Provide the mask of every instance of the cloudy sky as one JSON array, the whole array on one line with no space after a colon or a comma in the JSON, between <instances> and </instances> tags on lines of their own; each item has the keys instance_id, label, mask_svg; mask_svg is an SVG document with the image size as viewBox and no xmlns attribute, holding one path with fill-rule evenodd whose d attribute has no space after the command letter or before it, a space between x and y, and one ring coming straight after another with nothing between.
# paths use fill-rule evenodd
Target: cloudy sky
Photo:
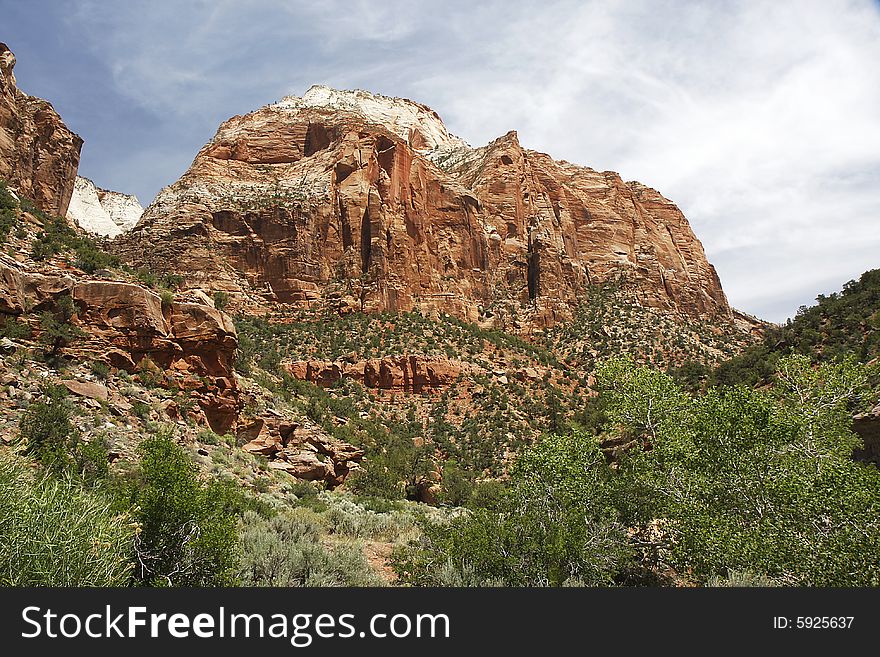
<instances>
[{"instance_id":1,"label":"cloudy sky","mask_svg":"<svg viewBox=\"0 0 880 657\"><path fill-rule=\"evenodd\" d=\"M717 268L730 301L739 309L779 322L821 293L833 291L865 270L880 267L880 4L877 0L611 1L479 2L228 0L130 0L126 1L0 0L0 36L18 56L16 72L22 90L51 100L69 126L85 139L80 172L101 186L136 194L144 204L182 173L222 120L305 90L316 83L412 98L435 108L452 131L476 146L516 128L524 146L652 185L681 206Z\"/></svg>"}]
</instances>

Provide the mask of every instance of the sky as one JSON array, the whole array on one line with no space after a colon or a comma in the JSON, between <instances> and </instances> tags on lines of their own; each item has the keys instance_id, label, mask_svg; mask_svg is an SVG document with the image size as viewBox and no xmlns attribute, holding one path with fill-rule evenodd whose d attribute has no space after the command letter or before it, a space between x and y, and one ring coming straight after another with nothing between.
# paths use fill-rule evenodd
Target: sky
<instances>
[{"instance_id":1,"label":"sky","mask_svg":"<svg viewBox=\"0 0 880 657\"><path fill-rule=\"evenodd\" d=\"M599 170L611 170L655 188L680 205L718 272L732 306L778 323L867 270L880 267L880 3L876 0L757 0L493 1L179 0L0 0L0 37L17 55L16 75L21 90L50 100L68 125L85 139L79 171L99 186L137 195L145 206L162 187L176 181L222 121L319 84L410 98L435 108L451 131L477 147L515 128L523 146Z\"/></svg>"}]
</instances>

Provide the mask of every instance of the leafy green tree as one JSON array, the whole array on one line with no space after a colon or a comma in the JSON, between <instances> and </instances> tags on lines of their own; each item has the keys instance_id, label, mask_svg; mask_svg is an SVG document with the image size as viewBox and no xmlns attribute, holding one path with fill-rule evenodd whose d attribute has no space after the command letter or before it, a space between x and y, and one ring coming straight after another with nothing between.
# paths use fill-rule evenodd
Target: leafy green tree
<instances>
[{"instance_id":1,"label":"leafy green tree","mask_svg":"<svg viewBox=\"0 0 880 657\"><path fill-rule=\"evenodd\" d=\"M46 347L46 357L53 358L58 356L63 348L86 335L83 331L76 326L72 321L76 314L76 308L72 298L69 294L64 294L57 300L53 311L45 311L40 318L40 325L41 331L40 340Z\"/></svg>"},{"instance_id":2,"label":"leafy green tree","mask_svg":"<svg viewBox=\"0 0 880 657\"><path fill-rule=\"evenodd\" d=\"M852 450L858 441L852 433L849 409L865 380L864 369L850 361L813 367L805 356L783 357L774 390L758 390L742 386L710 390L696 399L680 393L665 374L640 370L621 360L611 361L599 369L599 380L608 399L609 414L621 431L647 437L621 457L615 502L625 522L650 538L654 568L670 566L703 582L738 572L749 572L788 584L819 585L878 585L880 577L880 476L875 467L852 461ZM649 415L659 421L646 422Z\"/></svg>"},{"instance_id":3,"label":"leafy green tree","mask_svg":"<svg viewBox=\"0 0 880 657\"><path fill-rule=\"evenodd\" d=\"M610 503L610 479L613 473L607 465L595 437L576 432L564 435L550 435L522 453L514 468L510 487L492 509L480 508L456 517L448 524L425 524L423 541L415 547L396 555L395 567L404 582L419 585L441 585L440 575L452 569L473 583L498 583L507 585L552 586L575 583L581 585L609 585L630 565L632 554L625 529L617 520L617 512Z\"/></svg>"},{"instance_id":4,"label":"leafy green tree","mask_svg":"<svg viewBox=\"0 0 880 657\"><path fill-rule=\"evenodd\" d=\"M393 499L403 498L419 499L420 493L427 485L431 474L434 470L433 446L420 440L414 440L413 431L392 432L380 443L374 444L367 449L365 463L353 478L351 484L352 490L362 495Z\"/></svg>"},{"instance_id":5,"label":"leafy green tree","mask_svg":"<svg viewBox=\"0 0 880 657\"><path fill-rule=\"evenodd\" d=\"M442 485L440 498L442 502L455 506L463 506L469 502L473 493L474 487L474 474L460 467L453 459L443 464L441 485Z\"/></svg>"},{"instance_id":6,"label":"leafy green tree","mask_svg":"<svg viewBox=\"0 0 880 657\"><path fill-rule=\"evenodd\" d=\"M235 584L238 559L235 506L231 501L228 487L218 483L203 484L198 480L196 468L187 452L168 435L160 433L143 441L140 447L141 458L139 478L127 483L127 496L140 529L135 541L135 578L141 585L162 586L226 586Z\"/></svg>"}]
</instances>

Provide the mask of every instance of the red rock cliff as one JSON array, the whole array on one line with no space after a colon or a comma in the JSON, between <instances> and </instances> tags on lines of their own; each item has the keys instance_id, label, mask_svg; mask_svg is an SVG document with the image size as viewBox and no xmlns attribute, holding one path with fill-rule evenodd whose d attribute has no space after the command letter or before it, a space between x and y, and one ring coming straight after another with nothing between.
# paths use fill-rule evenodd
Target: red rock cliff
<instances>
[{"instance_id":1,"label":"red rock cliff","mask_svg":"<svg viewBox=\"0 0 880 657\"><path fill-rule=\"evenodd\" d=\"M121 249L133 261L186 274L190 284L230 291L239 307L266 307L274 302L335 305L345 309L382 310L440 309L471 321L496 322L512 317L547 325L568 317L588 286L624 275L634 282L641 303L690 315L730 317L730 310L715 271L679 209L656 191L637 183L623 181L617 174L576 166L521 147L514 132L476 150L448 133L435 112L412 101L314 86L303 98L290 98L225 122L179 181L162 191Z\"/></svg>"},{"instance_id":2,"label":"red rock cliff","mask_svg":"<svg viewBox=\"0 0 880 657\"><path fill-rule=\"evenodd\" d=\"M0 178L6 181L22 195L33 200L40 209L47 213L64 216L72 196L83 140L68 129L50 103L44 100L30 96L18 89L13 72L15 57L5 44L0 43Z\"/></svg>"}]
</instances>

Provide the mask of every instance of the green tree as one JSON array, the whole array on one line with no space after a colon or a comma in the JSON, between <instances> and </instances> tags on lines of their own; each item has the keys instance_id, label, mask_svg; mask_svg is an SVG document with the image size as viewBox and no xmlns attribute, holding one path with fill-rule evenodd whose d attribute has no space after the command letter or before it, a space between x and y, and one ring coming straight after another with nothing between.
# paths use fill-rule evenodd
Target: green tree
<instances>
[{"instance_id":1,"label":"green tree","mask_svg":"<svg viewBox=\"0 0 880 657\"><path fill-rule=\"evenodd\" d=\"M73 319L76 315L76 308L72 298L69 294L65 294L57 299L53 311L45 311L40 318L40 325L41 329L40 342L47 347L46 356L52 358L58 356L62 349L77 340L87 335L73 323Z\"/></svg>"},{"instance_id":2,"label":"green tree","mask_svg":"<svg viewBox=\"0 0 880 657\"><path fill-rule=\"evenodd\" d=\"M163 586L233 586L238 562L238 548L235 511L228 488L218 483L203 484L198 480L196 468L187 452L167 434L161 433L143 441L140 447L141 457L139 479L129 482L127 494L140 529L135 541L136 566L134 576L142 585Z\"/></svg>"},{"instance_id":3,"label":"green tree","mask_svg":"<svg viewBox=\"0 0 880 657\"><path fill-rule=\"evenodd\" d=\"M459 574L453 581L469 581L474 584L496 583L523 586L556 586L566 584L609 585L630 566L632 552L624 527L617 521L617 512L611 504L610 479L613 473L607 465L595 437L575 432L564 435L549 435L522 453L513 470L511 485L491 509L479 508L456 517L448 523L425 523L423 539L416 546L396 554L395 567L404 582L419 585L440 585L450 570Z\"/></svg>"},{"instance_id":4,"label":"green tree","mask_svg":"<svg viewBox=\"0 0 880 657\"><path fill-rule=\"evenodd\" d=\"M774 390L757 390L742 386L711 390L699 398L682 395L662 373L642 371L623 361L611 361L599 369L599 380L608 398L609 415L620 431L649 436L624 454L619 465L615 503L626 523L650 538L654 567L672 566L680 573L689 572L701 582L746 571L787 584L820 585L878 585L880 578L880 475L874 467L852 461L852 449L858 443L851 431L850 406L865 381L864 369L850 361L813 367L805 356L782 358ZM659 422L646 423L646 416L658 417L658 409L663 409Z\"/></svg>"}]
</instances>

